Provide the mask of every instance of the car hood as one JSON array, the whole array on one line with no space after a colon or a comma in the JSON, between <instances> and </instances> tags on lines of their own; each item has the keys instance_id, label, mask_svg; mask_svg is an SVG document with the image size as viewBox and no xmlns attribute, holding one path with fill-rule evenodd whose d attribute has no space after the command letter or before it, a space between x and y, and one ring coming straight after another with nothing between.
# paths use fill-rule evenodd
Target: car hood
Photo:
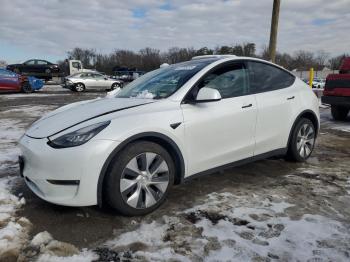
<instances>
[{"instance_id":1,"label":"car hood","mask_svg":"<svg viewBox=\"0 0 350 262\"><path fill-rule=\"evenodd\" d=\"M73 103L54 110L37 121L27 130L25 134L33 138L43 138L51 136L65 129L92 119L101 116L119 111L124 110L148 103L151 103L155 100L149 99L127 98L104 98L102 99L98 99Z\"/></svg>"}]
</instances>

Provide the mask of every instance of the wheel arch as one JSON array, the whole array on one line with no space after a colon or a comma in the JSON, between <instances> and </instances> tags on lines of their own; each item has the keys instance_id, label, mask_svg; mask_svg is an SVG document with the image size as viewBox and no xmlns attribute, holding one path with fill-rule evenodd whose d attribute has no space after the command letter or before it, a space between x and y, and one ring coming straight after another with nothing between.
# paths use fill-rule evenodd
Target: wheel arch
<instances>
[{"instance_id":1,"label":"wheel arch","mask_svg":"<svg viewBox=\"0 0 350 262\"><path fill-rule=\"evenodd\" d=\"M314 125L316 130L315 134L317 138L320 126L319 121L314 111L308 109L303 111L298 115L294 121L294 122L290 131L287 146L287 148L289 148L290 142L292 135L294 129L296 125L301 118L305 118L310 120Z\"/></svg>"},{"instance_id":2,"label":"wheel arch","mask_svg":"<svg viewBox=\"0 0 350 262\"><path fill-rule=\"evenodd\" d=\"M132 136L125 140L114 149L105 162L99 175L98 183L97 188L97 203L101 208L104 200L103 189L105 177L110 167L112 161L125 147L131 143L138 141L148 141L156 143L164 147L169 153L174 161L176 168L175 180L174 184L180 184L185 173L185 164L183 156L180 149L177 145L172 139L165 135L160 133L154 132L145 132Z\"/></svg>"}]
</instances>

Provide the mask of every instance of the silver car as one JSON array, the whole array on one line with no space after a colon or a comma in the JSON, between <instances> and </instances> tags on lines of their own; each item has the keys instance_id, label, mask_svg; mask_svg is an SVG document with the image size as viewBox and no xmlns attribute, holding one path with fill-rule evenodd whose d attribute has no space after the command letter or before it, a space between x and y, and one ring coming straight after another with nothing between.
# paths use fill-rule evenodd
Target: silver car
<instances>
[{"instance_id":1,"label":"silver car","mask_svg":"<svg viewBox=\"0 0 350 262\"><path fill-rule=\"evenodd\" d=\"M65 81L63 86L64 88L68 88L74 91L81 92L85 91L85 90L90 88L92 89L96 89L113 90L117 88L121 88L123 84L123 82L119 80L109 78L105 75L98 72L81 72L69 76L65 78Z\"/></svg>"}]
</instances>

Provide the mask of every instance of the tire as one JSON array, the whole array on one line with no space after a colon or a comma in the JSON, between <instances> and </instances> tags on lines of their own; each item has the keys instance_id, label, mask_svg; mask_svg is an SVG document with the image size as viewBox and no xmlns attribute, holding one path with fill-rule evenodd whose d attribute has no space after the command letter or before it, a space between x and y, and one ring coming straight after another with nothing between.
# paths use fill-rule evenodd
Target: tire
<instances>
[{"instance_id":1,"label":"tire","mask_svg":"<svg viewBox=\"0 0 350 262\"><path fill-rule=\"evenodd\" d=\"M334 119L335 120L340 121L344 121L346 119L350 109L345 107L332 105L331 108L331 113Z\"/></svg>"},{"instance_id":2,"label":"tire","mask_svg":"<svg viewBox=\"0 0 350 262\"><path fill-rule=\"evenodd\" d=\"M311 120L305 118L301 118L297 123L294 128L292 132L291 138L288 149L287 155L287 159L297 162L305 162L311 155L314 148L316 136L316 130L314 125Z\"/></svg>"},{"instance_id":3,"label":"tire","mask_svg":"<svg viewBox=\"0 0 350 262\"><path fill-rule=\"evenodd\" d=\"M47 74L51 74L51 69L47 68L49 69L45 69L45 73Z\"/></svg>"},{"instance_id":4,"label":"tire","mask_svg":"<svg viewBox=\"0 0 350 262\"><path fill-rule=\"evenodd\" d=\"M85 85L82 83L79 83L75 84L74 88L76 92L81 92L85 91Z\"/></svg>"},{"instance_id":5,"label":"tire","mask_svg":"<svg viewBox=\"0 0 350 262\"><path fill-rule=\"evenodd\" d=\"M32 87L31 87L29 82L24 82L21 89L21 92L26 93L32 93L33 91Z\"/></svg>"},{"instance_id":6,"label":"tire","mask_svg":"<svg viewBox=\"0 0 350 262\"><path fill-rule=\"evenodd\" d=\"M104 194L109 206L124 215L131 216L145 215L157 209L165 200L168 193L174 182L175 166L173 160L168 152L161 146L155 143L146 141L139 141L130 144L118 154L112 164L108 169L106 178L104 182ZM152 169L155 169L155 164L159 167L152 173Z\"/></svg>"},{"instance_id":7,"label":"tire","mask_svg":"<svg viewBox=\"0 0 350 262\"><path fill-rule=\"evenodd\" d=\"M117 88L121 88L121 85L118 83L113 83L110 90L113 90Z\"/></svg>"}]
</instances>

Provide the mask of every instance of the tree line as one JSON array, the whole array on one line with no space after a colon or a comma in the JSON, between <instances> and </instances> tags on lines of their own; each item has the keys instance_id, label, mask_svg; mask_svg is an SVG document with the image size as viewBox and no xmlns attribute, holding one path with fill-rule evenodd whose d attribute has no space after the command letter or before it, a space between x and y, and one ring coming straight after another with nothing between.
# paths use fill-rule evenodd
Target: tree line
<instances>
[{"instance_id":1,"label":"tree line","mask_svg":"<svg viewBox=\"0 0 350 262\"><path fill-rule=\"evenodd\" d=\"M119 70L125 68L142 71L150 71L160 67L164 63L172 64L189 60L194 56L202 55L221 54L231 54L241 56L255 57L269 60L268 47L263 48L261 53L256 53L256 46L253 42L240 44L219 46L215 48L204 47L197 49L192 47L188 48L172 47L167 50L162 52L158 49L147 47L136 52L131 50L117 49L108 54L97 53L95 49L86 49L77 47L67 52L67 59L74 59L81 60L85 68L95 69L106 74L113 74L113 71ZM316 70L321 70L325 67L335 70L339 68L341 62L344 57L350 55L344 54L338 56L332 57L325 51L310 52L310 51L299 50L292 54L276 52L276 63L289 70L308 70L312 67Z\"/></svg>"}]
</instances>

